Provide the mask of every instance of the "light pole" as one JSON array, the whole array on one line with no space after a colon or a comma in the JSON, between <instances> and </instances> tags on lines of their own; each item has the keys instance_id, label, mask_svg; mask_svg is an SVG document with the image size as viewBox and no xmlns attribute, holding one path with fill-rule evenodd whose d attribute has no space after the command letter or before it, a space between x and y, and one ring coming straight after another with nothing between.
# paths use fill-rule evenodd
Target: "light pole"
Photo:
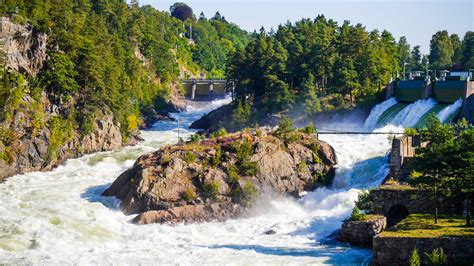
<instances>
[{"instance_id":1,"label":"light pole","mask_svg":"<svg viewBox=\"0 0 474 266\"><path fill-rule=\"evenodd\" d=\"M406 77L406 65L411 65L408 63L404 62L403 67L403 78L405 81Z\"/></svg>"}]
</instances>

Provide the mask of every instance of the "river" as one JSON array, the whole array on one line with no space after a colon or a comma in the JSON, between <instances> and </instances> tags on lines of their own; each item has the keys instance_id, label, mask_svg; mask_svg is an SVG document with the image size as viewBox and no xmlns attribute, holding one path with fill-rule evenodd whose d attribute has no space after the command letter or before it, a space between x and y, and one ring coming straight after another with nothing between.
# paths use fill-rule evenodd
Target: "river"
<instances>
[{"instance_id":1,"label":"river","mask_svg":"<svg viewBox=\"0 0 474 266\"><path fill-rule=\"evenodd\" d=\"M115 151L92 154L76 159L72 159L50 172L37 172L14 176L0 185L0 264L172 264L369 264L371 259L371 250L357 248L335 241L331 235L350 214L360 189L378 185L388 173L387 153L391 145L386 135L321 135L321 139L329 143L335 148L339 162L336 172L336 177L331 188L322 188L309 193L299 200L287 198L274 198L264 204L257 204L250 217L220 222L171 226L155 224L138 226L130 223L133 216L126 216L117 208L118 200L108 197L101 197L101 193L112 183L119 174L131 166L139 155L156 150L164 145L176 143L178 136L177 122L162 121L155 124L152 130L142 131L144 141L133 147L125 147ZM187 139L194 132L186 127L203 114L229 101L225 99L216 101L204 108L191 108L186 112L174 115L181 123L180 135ZM376 116L380 116L391 103L382 108L378 108ZM262 234L269 229L277 231L274 235ZM394 129L389 126L381 130Z\"/></svg>"}]
</instances>

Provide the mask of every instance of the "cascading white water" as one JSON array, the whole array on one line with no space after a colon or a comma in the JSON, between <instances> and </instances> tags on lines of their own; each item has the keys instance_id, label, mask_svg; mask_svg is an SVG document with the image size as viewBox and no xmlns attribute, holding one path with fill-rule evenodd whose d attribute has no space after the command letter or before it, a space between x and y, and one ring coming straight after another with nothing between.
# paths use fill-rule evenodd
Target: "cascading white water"
<instances>
[{"instance_id":1,"label":"cascading white water","mask_svg":"<svg viewBox=\"0 0 474 266\"><path fill-rule=\"evenodd\" d=\"M419 100L411 104L406 107L393 118L389 123L390 125L408 127L414 127L421 117L438 103L431 98L424 100Z\"/></svg>"},{"instance_id":2,"label":"cascading white water","mask_svg":"<svg viewBox=\"0 0 474 266\"><path fill-rule=\"evenodd\" d=\"M456 102L446 107L437 114L438 119L443 123L448 122L446 120L461 108L463 100L462 99L458 99Z\"/></svg>"},{"instance_id":3,"label":"cascading white water","mask_svg":"<svg viewBox=\"0 0 474 266\"><path fill-rule=\"evenodd\" d=\"M368 249L353 248L345 244L336 242L328 237L351 212L360 189L378 185L388 172L386 153L391 146L385 135L320 135L321 139L332 145L336 150L339 162L332 188L321 188L309 193L302 199L276 198L257 205L251 216L222 223L211 223L171 226L157 224L140 226L129 223L133 216L125 216L117 207L117 199L99 196L120 173L130 167L139 155L177 141L177 123L164 121L156 124L152 130L142 132L145 141L134 147L125 147L117 151L98 153L71 160L51 172L39 172L13 176L0 185L0 223L0 263L15 264L149 264L153 263L220 264L366 264L370 261L371 253ZM180 132L184 138L194 133L184 127L204 113L227 101L213 102L210 107L203 109L190 108L188 112L174 115L182 125ZM263 235L269 228L276 231L276 235ZM389 127L380 130L394 130Z\"/></svg>"},{"instance_id":4,"label":"cascading white water","mask_svg":"<svg viewBox=\"0 0 474 266\"><path fill-rule=\"evenodd\" d=\"M399 102L393 97L375 106L371 111L368 117L365 122L364 126L369 129L374 129L377 125L377 123L381 115L391 107Z\"/></svg>"}]
</instances>

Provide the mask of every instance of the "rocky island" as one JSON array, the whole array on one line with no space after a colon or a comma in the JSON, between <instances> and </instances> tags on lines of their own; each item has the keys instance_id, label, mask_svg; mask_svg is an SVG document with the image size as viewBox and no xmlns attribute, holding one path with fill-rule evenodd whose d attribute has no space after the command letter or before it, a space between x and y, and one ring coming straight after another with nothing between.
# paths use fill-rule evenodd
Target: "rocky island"
<instances>
[{"instance_id":1,"label":"rocky island","mask_svg":"<svg viewBox=\"0 0 474 266\"><path fill-rule=\"evenodd\" d=\"M238 132L208 139L191 141L183 145L169 146L138 158L133 167L122 173L112 185L102 194L106 196L115 196L121 200L121 207L125 214L139 214L132 221L139 224L158 223L173 224L183 222L199 222L215 220L219 221L238 216L246 212L260 193L271 193L298 196L304 191L312 190L318 186L329 185L334 175L334 166L337 161L333 148L326 143L318 140L314 135L296 131L285 132L277 131L266 131L258 129L252 132Z\"/></svg>"}]
</instances>

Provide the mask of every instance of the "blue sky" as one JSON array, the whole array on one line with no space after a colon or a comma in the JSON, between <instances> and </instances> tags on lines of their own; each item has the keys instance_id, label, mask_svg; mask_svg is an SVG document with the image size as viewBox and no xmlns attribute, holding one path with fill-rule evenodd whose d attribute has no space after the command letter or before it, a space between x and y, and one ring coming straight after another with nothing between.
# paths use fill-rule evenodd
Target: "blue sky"
<instances>
[{"instance_id":1,"label":"blue sky","mask_svg":"<svg viewBox=\"0 0 474 266\"><path fill-rule=\"evenodd\" d=\"M429 52L429 41L434 33L439 30L447 30L451 33L457 33L462 38L465 32L474 29L474 0L454 0L450 1L428 0L339 0L180 0L193 8L195 14L199 15L202 10L207 17L212 17L217 10L227 19L250 31L264 26L267 30L289 20L294 21L304 18L314 18L319 14L323 14L328 18L332 18L340 23L346 19L354 23L360 23L366 26L368 30L377 29L381 30L386 29L393 33L397 39L401 36L406 36L411 46L420 45L424 53ZM176 1L160 0L140 0L141 5L149 4L160 10L167 10Z\"/></svg>"}]
</instances>

